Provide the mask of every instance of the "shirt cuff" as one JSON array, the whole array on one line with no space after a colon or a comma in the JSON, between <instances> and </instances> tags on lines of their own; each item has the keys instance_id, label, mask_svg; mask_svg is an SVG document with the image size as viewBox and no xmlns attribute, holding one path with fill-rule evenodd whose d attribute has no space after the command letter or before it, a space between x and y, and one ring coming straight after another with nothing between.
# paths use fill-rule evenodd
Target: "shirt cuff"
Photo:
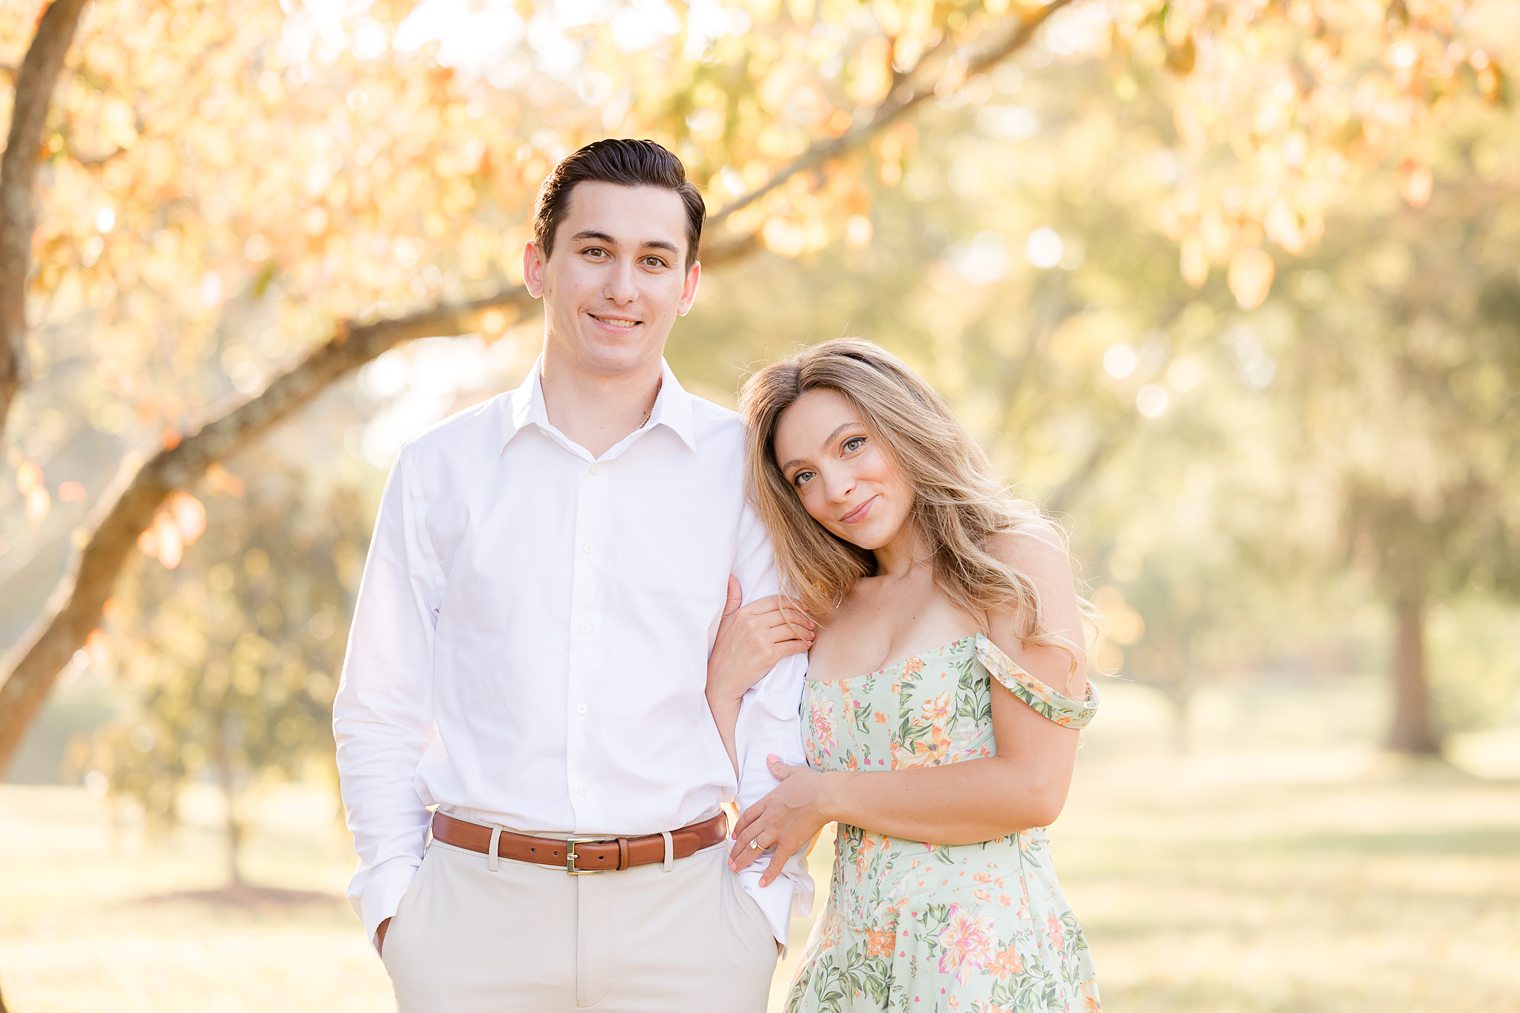
<instances>
[{"instance_id":1,"label":"shirt cuff","mask_svg":"<svg viewBox=\"0 0 1520 1013\"><path fill-rule=\"evenodd\" d=\"M771 928L775 938L784 948L788 943L791 918L809 913L812 905L813 887L810 876L806 883L800 883L791 876L783 875L768 886L761 887L760 878L765 869L750 865L738 873L742 887L755 899Z\"/></svg>"},{"instance_id":2,"label":"shirt cuff","mask_svg":"<svg viewBox=\"0 0 1520 1013\"><path fill-rule=\"evenodd\" d=\"M371 871L367 877L360 893L350 895L350 900L367 932L371 944L379 952L376 936L380 922L395 915L401 899L409 887L417 872L417 866L404 859L398 860L394 859Z\"/></svg>"}]
</instances>

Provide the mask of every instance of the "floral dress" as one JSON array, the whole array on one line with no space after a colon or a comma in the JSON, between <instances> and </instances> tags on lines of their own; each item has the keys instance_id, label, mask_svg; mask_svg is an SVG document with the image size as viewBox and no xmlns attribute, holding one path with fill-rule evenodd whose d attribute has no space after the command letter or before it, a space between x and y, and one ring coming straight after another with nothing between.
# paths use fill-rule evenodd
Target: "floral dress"
<instances>
[{"instance_id":1,"label":"floral dress","mask_svg":"<svg viewBox=\"0 0 1520 1013\"><path fill-rule=\"evenodd\" d=\"M1060 889L1043 827L971 845L934 845L895 838L840 823L828 903L814 929L785 1006L787 1013L887 1011L997 1013L1001 1011L1098 1011L1100 1007L1094 969L1083 933ZM1090 685L1084 701L1071 700L1028 674L983 635L975 634L920 654L894 666L840 681L807 681L803 703L808 763L818 770L882 771L951 763L994 755L990 679L996 679L1042 716L1065 727L1080 728L1091 720L1098 702Z\"/></svg>"}]
</instances>

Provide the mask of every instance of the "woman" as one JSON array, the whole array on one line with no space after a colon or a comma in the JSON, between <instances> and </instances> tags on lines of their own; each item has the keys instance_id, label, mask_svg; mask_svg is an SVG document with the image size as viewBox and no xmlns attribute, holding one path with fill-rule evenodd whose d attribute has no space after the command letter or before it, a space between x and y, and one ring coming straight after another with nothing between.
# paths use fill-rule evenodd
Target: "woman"
<instances>
[{"instance_id":1,"label":"woman","mask_svg":"<svg viewBox=\"0 0 1520 1013\"><path fill-rule=\"evenodd\" d=\"M986 459L934 390L891 355L869 341L828 341L754 374L742 396L756 506L772 536L782 577L817 628L799 630L793 606L770 598L725 617L713 655L709 688L715 714L726 714L775 657L812 642L803 706L807 768L771 763L782 784L744 813L736 828L732 864L738 869L770 851L769 879L830 820L839 823L830 895L786 1002L789 1013L829 1010L1098 1010L1098 990L1085 938L1058 885L1043 828L1056 819L1068 793L1079 732L1096 710L1096 695L1085 679L1083 614L1061 537L1034 507L1004 494Z\"/></svg>"}]
</instances>

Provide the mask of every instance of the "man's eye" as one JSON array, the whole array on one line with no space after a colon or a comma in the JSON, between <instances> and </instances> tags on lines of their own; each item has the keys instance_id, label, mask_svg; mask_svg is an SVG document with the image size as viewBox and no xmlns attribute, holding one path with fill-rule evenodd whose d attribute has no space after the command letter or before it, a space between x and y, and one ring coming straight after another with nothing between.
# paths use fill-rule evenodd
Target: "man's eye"
<instances>
[{"instance_id":1,"label":"man's eye","mask_svg":"<svg viewBox=\"0 0 1520 1013\"><path fill-rule=\"evenodd\" d=\"M583 255L595 258L600 258L606 255L606 251L604 249L594 247L583 250Z\"/></svg>"},{"instance_id":2,"label":"man's eye","mask_svg":"<svg viewBox=\"0 0 1520 1013\"><path fill-rule=\"evenodd\" d=\"M659 257L651 256L645 258L645 265L654 268L663 268L668 266L666 261Z\"/></svg>"}]
</instances>

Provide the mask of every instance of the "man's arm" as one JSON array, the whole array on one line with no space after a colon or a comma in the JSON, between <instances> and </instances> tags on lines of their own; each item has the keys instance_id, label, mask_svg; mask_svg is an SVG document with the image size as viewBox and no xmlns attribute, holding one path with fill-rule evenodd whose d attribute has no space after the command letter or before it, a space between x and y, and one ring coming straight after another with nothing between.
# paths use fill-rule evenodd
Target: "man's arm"
<instances>
[{"instance_id":1,"label":"man's arm","mask_svg":"<svg viewBox=\"0 0 1520 1013\"><path fill-rule=\"evenodd\" d=\"M789 599L775 595L752 600L741 608L742 589L738 580L730 575L724 611L708 661L707 700L721 738L737 775L739 764L735 743L735 730L741 702L745 693L768 674L784 656L808 652L814 639L816 625Z\"/></svg>"},{"instance_id":2,"label":"man's arm","mask_svg":"<svg viewBox=\"0 0 1520 1013\"><path fill-rule=\"evenodd\" d=\"M372 941L380 923L391 917L422 860L429 816L414 787L417 764L434 730L431 687L434 628L444 580L424 527L424 500L412 469L411 446L404 448L385 488L359 592L341 679L335 702L333 723L341 790L359 861L347 894Z\"/></svg>"},{"instance_id":3,"label":"man's arm","mask_svg":"<svg viewBox=\"0 0 1520 1013\"><path fill-rule=\"evenodd\" d=\"M767 755L776 755L788 763L804 763L799 711L806 667L806 654L797 654L781 659L766 676L742 696L735 730L735 746L738 764L738 802L746 809L779 783L767 766ZM789 860L782 876L763 889L758 882L767 865L768 855L740 872L746 890L757 899L768 919L779 943L786 944L790 917L805 914L811 909L814 887L803 853ZM741 520L733 572L742 586L746 601L778 592L778 580L770 541L752 509L746 503Z\"/></svg>"}]
</instances>

